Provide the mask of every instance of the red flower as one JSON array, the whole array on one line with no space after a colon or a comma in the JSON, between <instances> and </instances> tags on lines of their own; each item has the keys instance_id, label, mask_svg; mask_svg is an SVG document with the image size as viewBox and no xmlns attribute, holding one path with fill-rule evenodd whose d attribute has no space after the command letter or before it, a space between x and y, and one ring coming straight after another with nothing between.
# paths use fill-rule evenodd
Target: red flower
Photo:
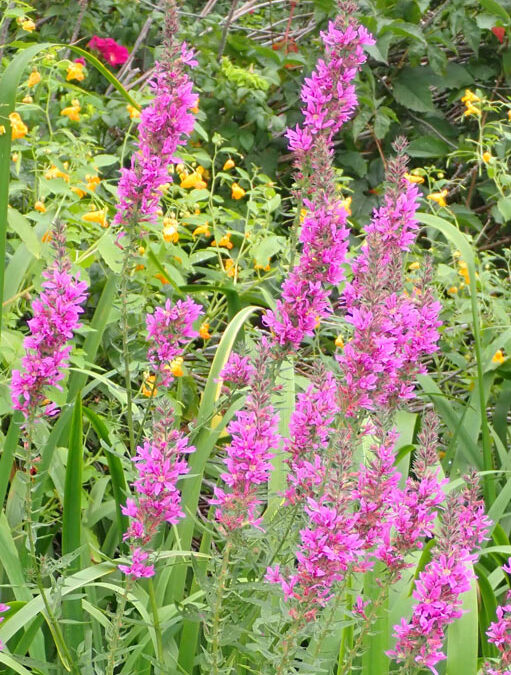
<instances>
[{"instance_id":1,"label":"red flower","mask_svg":"<svg viewBox=\"0 0 511 675\"><path fill-rule=\"evenodd\" d=\"M95 35L89 42L87 46L91 49L98 51L106 61L113 66L120 65L126 62L129 56L127 48L121 45L111 38L102 38Z\"/></svg>"},{"instance_id":2,"label":"red flower","mask_svg":"<svg viewBox=\"0 0 511 675\"><path fill-rule=\"evenodd\" d=\"M492 34L493 33L501 44L502 44L505 36L506 30L504 27L496 26L492 28L491 27Z\"/></svg>"}]
</instances>

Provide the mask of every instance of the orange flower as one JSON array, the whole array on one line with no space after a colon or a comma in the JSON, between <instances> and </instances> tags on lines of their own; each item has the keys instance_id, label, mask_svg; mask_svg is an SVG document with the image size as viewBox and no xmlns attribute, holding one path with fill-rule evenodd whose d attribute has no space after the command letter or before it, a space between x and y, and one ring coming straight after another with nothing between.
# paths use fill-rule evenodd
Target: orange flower
<instances>
[{"instance_id":1,"label":"orange flower","mask_svg":"<svg viewBox=\"0 0 511 675\"><path fill-rule=\"evenodd\" d=\"M424 183L424 177L407 173L406 174L405 172L404 177L407 181L411 183L420 184Z\"/></svg>"},{"instance_id":2,"label":"orange flower","mask_svg":"<svg viewBox=\"0 0 511 675\"><path fill-rule=\"evenodd\" d=\"M501 364L506 360L506 358L503 353L503 351L499 349L495 353L492 358L492 362L500 365Z\"/></svg>"},{"instance_id":3,"label":"orange flower","mask_svg":"<svg viewBox=\"0 0 511 675\"><path fill-rule=\"evenodd\" d=\"M203 179L201 175L197 170L189 175L185 175L181 177L180 187L187 189L193 188L194 189L203 189L207 187L207 183Z\"/></svg>"},{"instance_id":4,"label":"orange flower","mask_svg":"<svg viewBox=\"0 0 511 675\"><path fill-rule=\"evenodd\" d=\"M335 346L338 348L344 348L344 342L343 338L341 334L339 334L335 340Z\"/></svg>"},{"instance_id":5,"label":"orange flower","mask_svg":"<svg viewBox=\"0 0 511 675\"><path fill-rule=\"evenodd\" d=\"M224 248L230 249L229 250L233 248L233 244L230 240L231 234L227 233L219 240L218 244L215 239L211 242L211 246L226 247Z\"/></svg>"},{"instance_id":6,"label":"orange flower","mask_svg":"<svg viewBox=\"0 0 511 675\"><path fill-rule=\"evenodd\" d=\"M17 162L19 158L19 154L17 152L13 152L15 153L12 153L11 158L12 162L16 163Z\"/></svg>"},{"instance_id":7,"label":"orange flower","mask_svg":"<svg viewBox=\"0 0 511 675\"><path fill-rule=\"evenodd\" d=\"M183 357L177 357L172 361L171 361L169 369L174 377L182 377L184 373L182 367L184 361Z\"/></svg>"},{"instance_id":8,"label":"orange flower","mask_svg":"<svg viewBox=\"0 0 511 675\"><path fill-rule=\"evenodd\" d=\"M22 99L22 103L27 104L29 104L33 102L33 100L32 96L28 95Z\"/></svg>"},{"instance_id":9,"label":"orange flower","mask_svg":"<svg viewBox=\"0 0 511 675\"><path fill-rule=\"evenodd\" d=\"M448 205L447 204L445 198L448 194L448 190L444 189L440 192L436 193L432 193L426 196L428 197L426 198L437 203L440 207L444 207Z\"/></svg>"},{"instance_id":10,"label":"orange flower","mask_svg":"<svg viewBox=\"0 0 511 675\"><path fill-rule=\"evenodd\" d=\"M232 191L232 198L236 200L238 200L244 197L246 193L246 191L236 182L231 185Z\"/></svg>"},{"instance_id":11,"label":"orange flower","mask_svg":"<svg viewBox=\"0 0 511 675\"><path fill-rule=\"evenodd\" d=\"M210 237L211 233L208 224L206 223L207 224L200 225L194 229L193 234L194 237L200 235L205 235L206 237Z\"/></svg>"},{"instance_id":12,"label":"orange flower","mask_svg":"<svg viewBox=\"0 0 511 675\"><path fill-rule=\"evenodd\" d=\"M162 285L166 285L170 283L166 277L162 273L158 273L154 275L154 278L158 279L162 284Z\"/></svg>"},{"instance_id":13,"label":"orange flower","mask_svg":"<svg viewBox=\"0 0 511 675\"><path fill-rule=\"evenodd\" d=\"M165 242L169 242L176 243L179 239L178 222L175 218L171 217L165 217L163 220L163 227L162 236Z\"/></svg>"},{"instance_id":14,"label":"orange flower","mask_svg":"<svg viewBox=\"0 0 511 675\"><path fill-rule=\"evenodd\" d=\"M34 69L29 76L28 81L27 79L26 85L29 87L33 87L37 85L41 80L41 74L35 69Z\"/></svg>"},{"instance_id":15,"label":"orange flower","mask_svg":"<svg viewBox=\"0 0 511 675\"><path fill-rule=\"evenodd\" d=\"M211 333L210 335L209 330L210 326L208 322L203 322L205 323L202 323L199 329L199 335L203 340L207 340L211 338Z\"/></svg>"},{"instance_id":16,"label":"orange flower","mask_svg":"<svg viewBox=\"0 0 511 675\"><path fill-rule=\"evenodd\" d=\"M451 295L456 295L458 292L458 287L456 286L451 286L447 291L448 294Z\"/></svg>"},{"instance_id":17,"label":"orange flower","mask_svg":"<svg viewBox=\"0 0 511 675\"><path fill-rule=\"evenodd\" d=\"M97 186L101 183L101 179L97 175L93 175L87 174L85 178L86 179L86 183L87 189L93 192L96 190Z\"/></svg>"},{"instance_id":18,"label":"orange flower","mask_svg":"<svg viewBox=\"0 0 511 675\"><path fill-rule=\"evenodd\" d=\"M80 188L79 187L71 186L71 191L75 193L80 199L83 198L86 194L86 192Z\"/></svg>"},{"instance_id":19,"label":"orange flower","mask_svg":"<svg viewBox=\"0 0 511 675\"><path fill-rule=\"evenodd\" d=\"M199 111L199 105L200 97L197 97L197 99L196 104L192 107L190 109L191 112L195 114L197 114Z\"/></svg>"},{"instance_id":20,"label":"orange flower","mask_svg":"<svg viewBox=\"0 0 511 675\"><path fill-rule=\"evenodd\" d=\"M76 80L80 82L84 80L85 76L84 69L84 65L79 62L72 62L67 69L66 81Z\"/></svg>"},{"instance_id":21,"label":"orange flower","mask_svg":"<svg viewBox=\"0 0 511 675\"><path fill-rule=\"evenodd\" d=\"M487 163L491 161L492 157L491 153L488 151L487 151L482 154L482 159L484 163Z\"/></svg>"},{"instance_id":22,"label":"orange flower","mask_svg":"<svg viewBox=\"0 0 511 675\"><path fill-rule=\"evenodd\" d=\"M480 116L481 114L481 110L473 105L472 103L466 103L466 108L463 114L465 116L471 116L469 115Z\"/></svg>"},{"instance_id":23,"label":"orange flower","mask_svg":"<svg viewBox=\"0 0 511 675\"><path fill-rule=\"evenodd\" d=\"M462 260L460 260L458 264L459 268L458 273L463 277L465 284L469 285L470 279L468 270L468 266L466 262Z\"/></svg>"},{"instance_id":24,"label":"orange flower","mask_svg":"<svg viewBox=\"0 0 511 675\"><path fill-rule=\"evenodd\" d=\"M465 94L461 99L461 100L465 105L480 101L480 98L470 90L466 88L465 93Z\"/></svg>"},{"instance_id":25,"label":"orange flower","mask_svg":"<svg viewBox=\"0 0 511 675\"><path fill-rule=\"evenodd\" d=\"M136 119L140 118L140 110L134 106L130 104L129 103L126 107L127 110L131 119Z\"/></svg>"},{"instance_id":26,"label":"orange flower","mask_svg":"<svg viewBox=\"0 0 511 675\"><path fill-rule=\"evenodd\" d=\"M11 125L11 136L12 140L23 138L28 132L28 128L23 122L20 116L17 112L13 112L8 115Z\"/></svg>"},{"instance_id":27,"label":"orange flower","mask_svg":"<svg viewBox=\"0 0 511 675\"><path fill-rule=\"evenodd\" d=\"M237 267L234 262L235 261L230 258L228 258L225 262L225 270L227 274L228 277L233 278L236 276L237 271Z\"/></svg>"},{"instance_id":28,"label":"orange flower","mask_svg":"<svg viewBox=\"0 0 511 675\"><path fill-rule=\"evenodd\" d=\"M100 224L102 228L106 228L110 225L107 220L107 208L99 210L92 210L82 215L82 220L89 222Z\"/></svg>"},{"instance_id":29,"label":"orange flower","mask_svg":"<svg viewBox=\"0 0 511 675\"><path fill-rule=\"evenodd\" d=\"M35 30L36 26L35 22L31 19L20 20L19 24L23 30L24 30L28 32L32 32Z\"/></svg>"},{"instance_id":30,"label":"orange flower","mask_svg":"<svg viewBox=\"0 0 511 675\"><path fill-rule=\"evenodd\" d=\"M223 170L226 171L227 171L235 167L235 162L230 158L228 159L227 159L223 166Z\"/></svg>"},{"instance_id":31,"label":"orange flower","mask_svg":"<svg viewBox=\"0 0 511 675\"><path fill-rule=\"evenodd\" d=\"M47 180L58 178L63 178L64 181L68 183L70 179L68 174L62 171L54 165L53 165L45 172L44 176Z\"/></svg>"},{"instance_id":32,"label":"orange flower","mask_svg":"<svg viewBox=\"0 0 511 675\"><path fill-rule=\"evenodd\" d=\"M142 395L149 398L156 395L158 390L155 386L156 380L156 375L152 374L146 374L145 378L142 384L141 391Z\"/></svg>"},{"instance_id":33,"label":"orange flower","mask_svg":"<svg viewBox=\"0 0 511 675\"><path fill-rule=\"evenodd\" d=\"M47 230L42 237L42 242L45 243L52 241L53 237L52 231L51 230Z\"/></svg>"},{"instance_id":34,"label":"orange flower","mask_svg":"<svg viewBox=\"0 0 511 675\"><path fill-rule=\"evenodd\" d=\"M81 107L79 102L76 98L72 100L72 105L65 108L60 112L60 116L66 116L72 121L78 122L80 119L80 114Z\"/></svg>"},{"instance_id":35,"label":"orange flower","mask_svg":"<svg viewBox=\"0 0 511 675\"><path fill-rule=\"evenodd\" d=\"M46 208L42 200L37 200L34 205L34 209L39 212L44 213L46 210Z\"/></svg>"}]
</instances>

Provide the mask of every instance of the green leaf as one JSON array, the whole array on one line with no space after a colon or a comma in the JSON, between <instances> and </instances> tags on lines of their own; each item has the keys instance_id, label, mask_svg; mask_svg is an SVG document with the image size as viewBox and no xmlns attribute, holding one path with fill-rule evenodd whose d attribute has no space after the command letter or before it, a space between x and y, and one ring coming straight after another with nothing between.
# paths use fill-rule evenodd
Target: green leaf
<instances>
[{"instance_id":1,"label":"green leaf","mask_svg":"<svg viewBox=\"0 0 511 675\"><path fill-rule=\"evenodd\" d=\"M511 221L511 197L502 197L497 201L497 206L499 210L506 222Z\"/></svg>"},{"instance_id":2,"label":"green leaf","mask_svg":"<svg viewBox=\"0 0 511 675\"><path fill-rule=\"evenodd\" d=\"M496 0L479 0L481 6L489 12L493 14L501 19L509 25L511 22L511 18L504 8L501 2L499 2Z\"/></svg>"},{"instance_id":3,"label":"green leaf","mask_svg":"<svg viewBox=\"0 0 511 675\"><path fill-rule=\"evenodd\" d=\"M407 154L412 157L427 158L438 157L442 157L447 155L450 149L448 144L444 141L436 136L422 136L415 139L407 146Z\"/></svg>"},{"instance_id":4,"label":"green leaf","mask_svg":"<svg viewBox=\"0 0 511 675\"><path fill-rule=\"evenodd\" d=\"M362 675L385 675L389 672L390 660L385 653L389 648L388 594L378 582L384 569L382 564L378 563L374 569L364 574L364 600L369 601L371 606L377 601L378 605L377 616L372 624L370 633L366 635L363 642L362 669ZM382 600L382 593L385 594Z\"/></svg>"},{"instance_id":5,"label":"green leaf","mask_svg":"<svg viewBox=\"0 0 511 675\"><path fill-rule=\"evenodd\" d=\"M27 218L11 206L8 210L8 223L10 227L18 236L25 245L28 251L36 258L40 258L41 246L33 228Z\"/></svg>"},{"instance_id":6,"label":"green leaf","mask_svg":"<svg viewBox=\"0 0 511 675\"><path fill-rule=\"evenodd\" d=\"M62 522L62 552L64 556L73 553L81 547L81 506L82 484L83 446L82 440L83 431L81 392L76 397L70 429L66 470ZM72 622L64 627L65 638L72 653L76 652L77 648L84 638L83 623L83 616L80 599L73 599L65 602L63 608L64 618ZM80 568L79 555L68 566L69 572L77 572Z\"/></svg>"},{"instance_id":7,"label":"green leaf","mask_svg":"<svg viewBox=\"0 0 511 675\"><path fill-rule=\"evenodd\" d=\"M415 68L405 68L398 77L394 83L394 87L393 91L395 100L403 106L417 112L434 112L435 110L430 89L430 75L422 68L419 67Z\"/></svg>"},{"instance_id":8,"label":"green leaf","mask_svg":"<svg viewBox=\"0 0 511 675\"><path fill-rule=\"evenodd\" d=\"M478 610L476 582L472 580L470 590L462 594L463 603L462 608L464 614L448 627L447 634L448 645L447 650L447 656L446 675L455 675L466 674L475 675L478 671Z\"/></svg>"},{"instance_id":9,"label":"green leaf","mask_svg":"<svg viewBox=\"0 0 511 675\"><path fill-rule=\"evenodd\" d=\"M8 219L8 208L11 152L11 129L8 115L14 110L17 92L21 78L25 69L36 54L48 48L50 44L42 43L40 44L32 45L17 53L11 61L0 79L0 118L6 129L6 133L0 135L0 298L3 297L6 245L6 230ZM0 333L2 325L2 303L0 303Z\"/></svg>"}]
</instances>

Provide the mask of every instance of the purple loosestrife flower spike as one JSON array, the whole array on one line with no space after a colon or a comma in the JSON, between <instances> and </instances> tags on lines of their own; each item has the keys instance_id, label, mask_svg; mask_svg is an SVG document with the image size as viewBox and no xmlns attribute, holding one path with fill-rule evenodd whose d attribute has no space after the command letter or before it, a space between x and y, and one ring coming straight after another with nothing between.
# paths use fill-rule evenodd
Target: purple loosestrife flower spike
<instances>
[{"instance_id":1,"label":"purple loosestrife flower spike","mask_svg":"<svg viewBox=\"0 0 511 675\"><path fill-rule=\"evenodd\" d=\"M459 494L450 494L447 500L437 544L433 550L431 561L420 574L413 595L416 601L410 623L403 618L400 625L394 626L394 636L398 639L395 648L387 654L407 667L418 666L426 667L437 675L436 664L446 658L442 650L446 627L462 615L461 604L461 594L469 590L474 574L472 566L477 557L472 551L480 549L482 543L488 536L490 522L484 514L484 502L479 498L477 482L475 476L466 477L467 487Z\"/></svg>"},{"instance_id":2,"label":"purple loosestrife flower spike","mask_svg":"<svg viewBox=\"0 0 511 675\"><path fill-rule=\"evenodd\" d=\"M325 59L320 59L310 78L306 78L302 93L304 124L288 131L289 148L294 153L297 183L306 185L296 195L305 191L303 202L307 210L300 236L302 251L298 264L291 272L282 287L281 299L276 303L276 310L267 312L263 320L273 334L275 343L290 348L297 348L304 338L312 335L322 319L331 312L327 285L338 285L343 279L343 267L347 250L347 211L341 200L336 197L335 175L332 166L333 138L343 124L353 115L357 102L353 81L365 60L363 46L373 44L373 40L364 28L350 19L346 20L344 14L329 24L327 31L321 34L325 48Z\"/></svg>"},{"instance_id":3,"label":"purple loosestrife flower spike","mask_svg":"<svg viewBox=\"0 0 511 675\"><path fill-rule=\"evenodd\" d=\"M337 358L344 374L345 383L342 390L346 415L355 415L360 408L368 410L393 409L400 400L412 398L414 394L413 382L416 375L424 371L421 359L437 350L440 303L435 301L429 288L429 271L427 267L422 284L417 285L409 295L404 289L403 270L404 255L415 238L418 227L415 216L418 205L418 188L405 179L406 157L400 153L388 166L388 186L383 207L374 211L372 223L366 229L366 239L357 257L352 261L353 277L343 290L347 321L353 326L353 335Z\"/></svg>"},{"instance_id":4,"label":"purple loosestrife flower spike","mask_svg":"<svg viewBox=\"0 0 511 675\"><path fill-rule=\"evenodd\" d=\"M325 456L332 431L331 427L337 408L337 384L332 373L319 371L315 376L313 382L305 392L298 394L295 407L290 420L289 429L289 439L285 440L284 449L288 456L286 460L289 467L287 478L288 485L285 495L288 502L292 504L313 496L325 479Z\"/></svg>"},{"instance_id":5,"label":"purple loosestrife flower spike","mask_svg":"<svg viewBox=\"0 0 511 675\"><path fill-rule=\"evenodd\" d=\"M42 408L46 416L55 415L58 411L55 405L47 402L45 391L50 386L60 387L59 383L65 376L65 371L69 364L69 356L72 348L69 342L80 325L79 319L86 297L87 284L70 273L71 263L66 256L64 227L59 223L54 230L53 244L56 254L54 261L42 274L44 279L40 296L32 302L33 317L28 323L30 333L24 340L25 355L22 360L22 370L13 370L11 385L12 400L14 409L22 411L25 421L34 421L37 412Z\"/></svg>"},{"instance_id":6,"label":"purple loosestrife flower spike","mask_svg":"<svg viewBox=\"0 0 511 675\"><path fill-rule=\"evenodd\" d=\"M153 313L145 315L149 341L148 358L151 365L159 375L163 386L168 386L172 380L171 364L174 359L181 354L183 344L198 336L198 332L193 329L193 324L202 313L202 307L188 297L184 300L179 300L173 304L168 299L163 307L157 307Z\"/></svg>"},{"instance_id":7,"label":"purple loosestrife flower spike","mask_svg":"<svg viewBox=\"0 0 511 675\"><path fill-rule=\"evenodd\" d=\"M198 97L193 91L193 84L185 71L187 66L194 67L197 63L191 50L183 43L179 45L174 38L177 27L175 8L170 7L166 15L165 46L162 62L156 63L154 76L150 84L155 96L152 102L142 111L139 124L139 136L137 152L132 156L130 167L121 169L121 177L119 183L119 202L113 223L129 228L144 222L154 222L162 195L161 186L172 180L169 174L169 167L178 161L175 156L178 147L186 142L186 138L191 134L194 124L194 116L191 111L197 105Z\"/></svg>"},{"instance_id":8,"label":"purple loosestrife flower spike","mask_svg":"<svg viewBox=\"0 0 511 675\"><path fill-rule=\"evenodd\" d=\"M495 645L499 652L499 659L498 663L486 663L484 671L485 675L510 675L511 671L511 591L506 592L506 600L505 604L498 607L496 611L497 616L497 620L491 623L486 633L489 642ZM501 567L507 574L511 574L511 557L507 564Z\"/></svg>"},{"instance_id":9,"label":"purple loosestrife flower spike","mask_svg":"<svg viewBox=\"0 0 511 675\"><path fill-rule=\"evenodd\" d=\"M185 516L181 509L181 494L177 486L180 477L188 473L189 468L184 456L193 452L195 448L189 445L185 434L179 430L170 428L174 420L170 414L160 409L161 419L155 424L152 440L146 440L142 446L137 447L137 453L133 460L137 470L137 477L132 486L135 492L136 499L129 498L122 511L131 521L123 539L130 539L131 553L131 565L120 565L119 570L133 577L149 577L154 575L154 566L148 563L149 553L145 550L163 523L176 524Z\"/></svg>"},{"instance_id":10,"label":"purple loosestrife flower spike","mask_svg":"<svg viewBox=\"0 0 511 675\"><path fill-rule=\"evenodd\" d=\"M237 413L236 419L229 424L228 429L232 439L227 448L227 456L224 461L227 469L220 477L228 485L228 491L217 486L211 503L217 505L216 518L225 531L237 530L247 524L258 527L261 520L258 513L261 501L258 497L258 487L267 483L271 469L272 450L279 445L279 436L277 432L278 418L270 401L271 393L271 382L267 372L269 353L269 346L263 342L254 363L254 371L250 392L246 400L244 409Z\"/></svg>"}]
</instances>

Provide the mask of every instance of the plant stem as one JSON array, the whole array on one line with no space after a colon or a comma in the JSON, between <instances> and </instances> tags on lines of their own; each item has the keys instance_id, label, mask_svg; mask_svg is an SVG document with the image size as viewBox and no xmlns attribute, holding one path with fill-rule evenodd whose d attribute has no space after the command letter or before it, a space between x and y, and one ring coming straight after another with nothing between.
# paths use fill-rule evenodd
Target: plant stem
<instances>
[{"instance_id":1,"label":"plant stem","mask_svg":"<svg viewBox=\"0 0 511 675\"><path fill-rule=\"evenodd\" d=\"M149 577L148 586L149 596L152 610L154 627L156 637L157 655L158 662L163 666L164 660L162 638L161 628L158 613L158 607L154 587L153 579Z\"/></svg>"},{"instance_id":2,"label":"plant stem","mask_svg":"<svg viewBox=\"0 0 511 675\"><path fill-rule=\"evenodd\" d=\"M33 510L32 497L32 493L34 488L35 474L32 470L34 466L31 455L31 443L29 434L26 434L24 443L27 453L26 464L28 479L28 483L26 497L26 523L27 537L30 555L34 569L36 583L42 599L47 615L51 633L54 638L56 648L63 666L69 672L77 673L78 671L64 639L62 632L53 612L44 587L40 567L38 563L35 541L33 531L32 508Z\"/></svg>"},{"instance_id":3,"label":"plant stem","mask_svg":"<svg viewBox=\"0 0 511 675\"><path fill-rule=\"evenodd\" d=\"M125 586L124 592L118 605L114 619L113 632L109 643L108 660L105 675L114 675L114 671L116 663L116 655L118 647L121 627L128 596L134 582L132 577L128 577Z\"/></svg>"},{"instance_id":4,"label":"plant stem","mask_svg":"<svg viewBox=\"0 0 511 675\"><path fill-rule=\"evenodd\" d=\"M124 364L124 374L127 399L127 419L130 449L132 456L135 451L135 441L132 408L132 397L130 367L130 359L128 343L128 332L129 328L128 319L127 296L127 286L130 262L131 262L131 242L129 242L122 268L120 286L121 310L122 351Z\"/></svg>"},{"instance_id":5,"label":"plant stem","mask_svg":"<svg viewBox=\"0 0 511 675\"><path fill-rule=\"evenodd\" d=\"M227 539L224 549L221 569L218 578L218 583L211 632L212 654L211 675L219 675L219 670L221 655L219 641L220 643L220 625L222 601L225 588L225 583L229 565L230 554L232 547L232 539Z\"/></svg>"}]
</instances>

